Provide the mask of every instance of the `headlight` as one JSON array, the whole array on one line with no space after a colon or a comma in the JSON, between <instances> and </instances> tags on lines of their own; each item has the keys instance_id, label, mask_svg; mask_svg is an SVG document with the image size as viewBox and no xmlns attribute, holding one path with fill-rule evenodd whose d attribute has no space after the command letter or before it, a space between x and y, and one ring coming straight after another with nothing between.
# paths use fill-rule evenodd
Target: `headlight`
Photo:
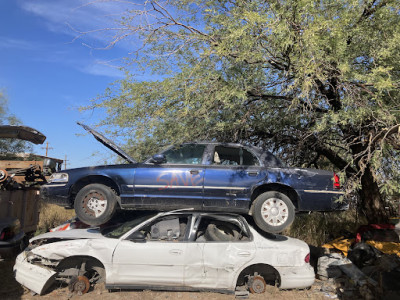
<instances>
[{"instance_id":1,"label":"headlight","mask_svg":"<svg viewBox=\"0 0 400 300\"><path fill-rule=\"evenodd\" d=\"M50 177L48 181L50 183L67 183L68 181L68 174L66 173L53 173Z\"/></svg>"}]
</instances>

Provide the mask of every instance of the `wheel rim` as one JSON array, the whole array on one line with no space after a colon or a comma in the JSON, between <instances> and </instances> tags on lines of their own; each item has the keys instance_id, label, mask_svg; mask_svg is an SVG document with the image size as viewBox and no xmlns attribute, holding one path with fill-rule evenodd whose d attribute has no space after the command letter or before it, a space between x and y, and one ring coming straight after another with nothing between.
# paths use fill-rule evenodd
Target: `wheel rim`
<instances>
[{"instance_id":1,"label":"wheel rim","mask_svg":"<svg viewBox=\"0 0 400 300\"><path fill-rule=\"evenodd\" d=\"M93 216L97 218L102 215L103 215L107 207L107 200L105 196L101 193L95 191L87 194L85 196L82 201L82 207L85 213L86 214L93 217Z\"/></svg>"},{"instance_id":2,"label":"wheel rim","mask_svg":"<svg viewBox=\"0 0 400 300\"><path fill-rule=\"evenodd\" d=\"M261 214L264 220L268 225L275 226L280 226L285 223L288 219L289 212L287 204L282 200L278 198L270 198L265 201L262 205L261 210Z\"/></svg>"}]
</instances>

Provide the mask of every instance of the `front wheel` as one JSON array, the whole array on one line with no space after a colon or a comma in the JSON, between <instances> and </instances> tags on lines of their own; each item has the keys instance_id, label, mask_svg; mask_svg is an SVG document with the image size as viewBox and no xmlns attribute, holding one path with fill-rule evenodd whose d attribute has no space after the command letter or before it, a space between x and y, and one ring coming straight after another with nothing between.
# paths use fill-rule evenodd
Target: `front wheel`
<instances>
[{"instance_id":1,"label":"front wheel","mask_svg":"<svg viewBox=\"0 0 400 300\"><path fill-rule=\"evenodd\" d=\"M295 215L295 210L294 206L289 197L282 193L274 191L270 191L262 194L257 197L254 202L253 211L253 218L255 222L259 228L266 232L273 233L277 233L281 232L293 222Z\"/></svg>"},{"instance_id":2,"label":"front wheel","mask_svg":"<svg viewBox=\"0 0 400 300\"><path fill-rule=\"evenodd\" d=\"M102 184L89 184L81 189L78 193L75 199L74 205L75 211L79 219L83 222L89 225L96 226L103 224L110 220L114 214L116 209L117 203L117 196L113 190L109 187Z\"/></svg>"}]
</instances>

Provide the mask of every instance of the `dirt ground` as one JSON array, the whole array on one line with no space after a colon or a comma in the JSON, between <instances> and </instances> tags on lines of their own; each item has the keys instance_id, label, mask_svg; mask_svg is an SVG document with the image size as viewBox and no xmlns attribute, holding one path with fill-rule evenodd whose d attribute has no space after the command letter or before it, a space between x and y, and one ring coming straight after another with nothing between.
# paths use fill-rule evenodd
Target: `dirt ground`
<instances>
[{"instance_id":1,"label":"dirt ground","mask_svg":"<svg viewBox=\"0 0 400 300\"><path fill-rule=\"evenodd\" d=\"M79 300L122 300L126 299L133 300L173 300L177 299L182 300L230 300L235 299L235 295L229 295L217 293L183 292L173 292L139 291L114 291L110 292L102 285L96 285L94 289L83 295L75 295L70 293L67 287L56 289L42 296L32 295L30 291L24 288L14 280L12 268L14 264L13 260L0 261L0 299L5 300L12 300L16 299L29 300L55 299L66 300L72 299ZM286 300L295 300L308 299L317 300L328 299L327 294L320 291L320 286L318 280L311 289L305 290L295 290L281 291L275 287L269 286L265 294L250 294L248 299L253 300L269 299Z\"/></svg>"}]
</instances>

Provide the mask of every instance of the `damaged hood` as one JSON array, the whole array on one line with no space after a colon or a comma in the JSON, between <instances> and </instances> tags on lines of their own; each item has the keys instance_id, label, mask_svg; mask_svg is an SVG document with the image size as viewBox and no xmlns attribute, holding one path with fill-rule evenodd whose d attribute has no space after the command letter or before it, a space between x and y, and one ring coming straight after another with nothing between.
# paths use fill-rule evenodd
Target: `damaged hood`
<instances>
[{"instance_id":1,"label":"damaged hood","mask_svg":"<svg viewBox=\"0 0 400 300\"><path fill-rule=\"evenodd\" d=\"M47 137L38 131L30 127L24 126L4 125L0 125L0 138L13 138L31 142L35 144L43 144L46 138Z\"/></svg>"},{"instance_id":2,"label":"damaged hood","mask_svg":"<svg viewBox=\"0 0 400 300\"><path fill-rule=\"evenodd\" d=\"M111 141L105 137L104 136L88 126L78 122L76 123L81 126L87 131L92 134L95 138L97 140L111 150L117 154L131 163L137 163L136 161L123 150Z\"/></svg>"},{"instance_id":3,"label":"damaged hood","mask_svg":"<svg viewBox=\"0 0 400 300\"><path fill-rule=\"evenodd\" d=\"M43 239L94 239L98 239L105 238L100 232L98 228L90 228L88 229L75 229L64 231L48 232L37 236L30 239L30 242Z\"/></svg>"}]
</instances>

